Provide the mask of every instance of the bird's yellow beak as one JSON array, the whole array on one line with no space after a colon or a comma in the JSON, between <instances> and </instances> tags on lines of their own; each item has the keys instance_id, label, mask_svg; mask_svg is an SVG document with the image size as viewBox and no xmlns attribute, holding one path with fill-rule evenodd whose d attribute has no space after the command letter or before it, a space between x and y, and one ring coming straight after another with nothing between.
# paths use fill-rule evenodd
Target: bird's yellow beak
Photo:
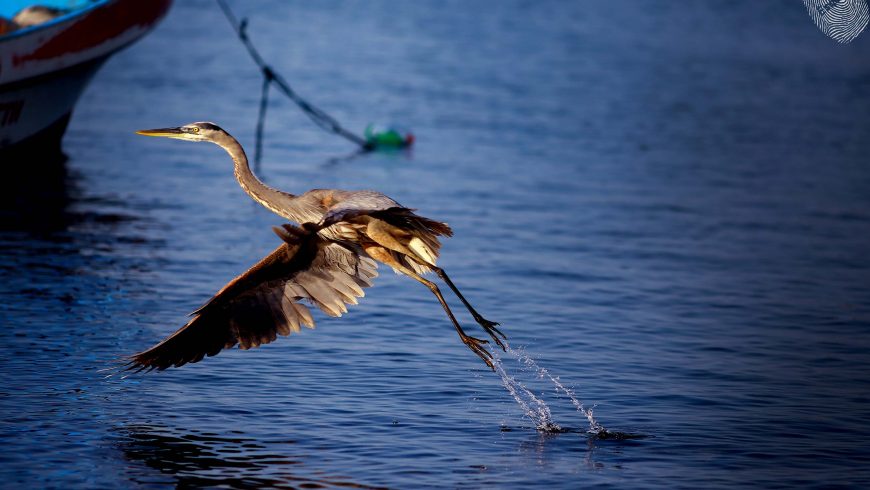
<instances>
[{"instance_id":1,"label":"bird's yellow beak","mask_svg":"<svg viewBox=\"0 0 870 490\"><path fill-rule=\"evenodd\" d=\"M167 128L151 129L139 130L135 132L141 135L157 137L180 138L185 134L187 134L178 127L171 128Z\"/></svg>"}]
</instances>

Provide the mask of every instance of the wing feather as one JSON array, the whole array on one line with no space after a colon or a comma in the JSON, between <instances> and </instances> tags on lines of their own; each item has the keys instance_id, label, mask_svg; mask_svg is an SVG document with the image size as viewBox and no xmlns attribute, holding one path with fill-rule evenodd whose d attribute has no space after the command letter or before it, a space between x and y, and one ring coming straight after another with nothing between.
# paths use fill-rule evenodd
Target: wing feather
<instances>
[{"instance_id":1,"label":"wing feather","mask_svg":"<svg viewBox=\"0 0 870 490\"><path fill-rule=\"evenodd\" d=\"M338 198L325 212L321 224L328 231L328 227L336 223L350 221L366 215L372 219L368 223L368 231L374 226L386 233L387 242L379 243L379 238L369 233L371 239L392 250L415 256L414 260L401 259L403 264L420 273L430 272L430 266L434 266L438 258L441 245L438 236L452 236L452 229L445 223L433 220L416 214L413 209L404 207L385 195L372 191L346 191L342 193L335 193L331 196ZM398 242L390 245L391 240Z\"/></svg>"},{"instance_id":2,"label":"wing feather","mask_svg":"<svg viewBox=\"0 0 870 490\"><path fill-rule=\"evenodd\" d=\"M160 370L200 361L206 356L214 356L222 350L237 345L242 349L250 349L276 340L278 335L286 336L293 332L300 332L302 325L314 329L314 320L308 308L298 302L305 299L331 316L339 316L347 311L346 304L357 304L357 298L364 295L363 288L370 286L377 274L375 261L360 255L356 249L330 241L319 236L288 225L286 229L293 232L285 242L243 274L226 285L202 307L195 311L189 322L157 345L130 357L128 369Z\"/></svg>"},{"instance_id":3,"label":"wing feather","mask_svg":"<svg viewBox=\"0 0 870 490\"><path fill-rule=\"evenodd\" d=\"M300 323L299 316L293 306L293 299L286 296L286 294L282 294L281 307L288 324L289 328L292 332L299 333L300 331Z\"/></svg>"},{"instance_id":4,"label":"wing feather","mask_svg":"<svg viewBox=\"0 0 870 490\"><path fill-rule=\"evenodd\" d=\"M312 329L314 328L314 321L309 309L305 306L301 304L297 303L293 303L292 306L296 310L297 314L300 318L301 323L305 326Z\"/></svg>"},{"instance_id":5,"label":"wing feather","mask_svg":"<svg viewBox=\"0 0 870 490\"><path fill-rule=\"evenodd\" d=\"M373 212L397 208L403 208L400 204L383 194L375 191L346 191L339 193L334 193L333 196L338 198L336 203L328 207L323 218L323 223L327 226L342 221L347 221L360 216L370 214Z\"/></svg>"}]
</instances>

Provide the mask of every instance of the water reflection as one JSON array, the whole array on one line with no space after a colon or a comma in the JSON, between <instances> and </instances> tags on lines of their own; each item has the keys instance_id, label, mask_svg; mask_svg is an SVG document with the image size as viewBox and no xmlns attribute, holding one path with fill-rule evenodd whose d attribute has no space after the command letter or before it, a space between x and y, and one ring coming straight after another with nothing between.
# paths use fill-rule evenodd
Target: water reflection
<instances>
[{"instance_id":1,"label":"water reflection","mask_svg":"<svg viewBox=\"0 0 870 490\"><path fill-rule=\"evenodd\" d=\"M608 432L594 435L589 433L586 428L580 427L576 428L564 427L554 431L542 431L532 426L503 427L501 432L516 432L516 452L523 456L524 461L533 462L543 470L551 470L561 465L574 468L579 471L618 470L624 469L623 462L634 448L650 447L646 443L652 436L638 432Z\"/></svg>"},{"instance_id":2,"label":"water reflection","mask_svg":"<svg viewBox=\"0 0 870 490\"><path fill-rule=\"evenodd\" d=\"M320 168L324 170L329 170L342 165L365 157L374 156L381 157L382 159L408 161L413 159L413 149L408 147L400 148L383 147L385 148L367 149L358 149L346 154L328 158L320 164Z\"/></svg>"},{"instance_id":3,"label":"water reflection","mask_svg":"<svg viewBox=\"0 0 870 490\"><path fill-rule=\"evenodd\" d=\"M28 376L43 376L32 367L41 362L51 362L53 387L82 383L73 373L102 359L117 355L118 328L110 320L115 314L114 308L123 308L126 298L120 282L121 278L137 277L154 269L158 260L151 253L162 241L149 237L141 219L128 212L126 203L119 199L89 196L83 191L82 178L69 168L67 156L60 152L2 154L2 163L7 175L0 186L0 293L16 300L6 302L0 312L5 327L0 334L0 339L9 353L3 367L13 373L22 386L42 386L41 382L27 382ZM102 341L87 343L81 342L82 335L97 335ZM77 352L79 357L71 358L69 352Z\"/></svg>"},{"instance_id":4,"label":"water reflection","mask_svg":"<svg viewBox=\"0 0 870 490\"><path fill-rule=\"evenodd\" d=\"M370 153L370 151L359 149L354 151L347 154L342 155L329 158L323 162L320 166L321 168L326 169L333 167L339 166L341 164L355 160L361 157Z\"/></svg>"},{"instance_id":5,"label":"water reflection","mask_svg":"<svg viewBox=\"0 0 870 490\"><path fill-rule=\"evenodd\" d=\"M133 477L137 483L152 484L173 484L180 488L193 488L217 486L235 488L262 488L266 487L285 488L378 488L355 483L338 476L319 475L317 471L303 469L301 459L275 452L275 446L292 446L294 441L271 441L268 447L254 439L241 436L230 436L190 431L175 431L169 428L144 425L137 425L116 429L121 438L118 445L126 458L132 462L142 462L148 467L159 471L160 475L147 474Z\"/></svg>"},{"instance_id":6,"label":"water reflection","mask_svg":"<svg viewBox=\"0 0 870 490\"><path fill-rule=\"evenodd\" d=\"M13 230L54 231L64 229L70 222L69 208L74 191L73 184L66 167L67 156L61 152L54 152L43 155L29 156L18 154L3 154L3 165L6 176L0 184L0 230Z\"/></svg>"},{"instance_id":7,"label":"water reflection","mask_svg":"<svg viewBox=\"0 0 870 490\"><path fill-rule=\"evenodd\" d=\"M79 178L68 170L68 156L59 150L33 153L9 152L2 154L3 169L6 174L0 185L0 231L23 232L31 236L43 237L68 230L71 226L82 223L114 223L129 221L132 217L122 214L76 210L76 203L99 204L112 204L109 200L84 197L79 185Z\"/></svg>"}]
</instances>

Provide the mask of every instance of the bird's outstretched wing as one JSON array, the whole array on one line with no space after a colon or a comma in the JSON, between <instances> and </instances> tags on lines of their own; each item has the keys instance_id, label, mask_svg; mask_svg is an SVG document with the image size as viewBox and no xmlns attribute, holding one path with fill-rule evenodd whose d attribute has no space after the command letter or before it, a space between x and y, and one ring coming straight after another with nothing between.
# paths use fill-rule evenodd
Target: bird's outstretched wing
<instances>
[{"instance_id":1,"label":"bird's outstretched wing","mask_svg":"<svg viewBox=\"0 0 870 490\"><path fill-rule=\"evenodd\" d=\"M314 322L309 309L299 301L306 300L331 316L338 316L347 311L346 304L357 304L357 298L364 296L363 288L371 286L373 278L377 276L376 263L369 258L361 256L351 245L334 242L290 225L284 225L284 229L275 229L285 242L246 272L230 282L204 305L193 313L193 318L184 326L154 347L129 357L128 370L159 370L195 362L238 344L244 350L276 340L278 334L285 335L300 331L300 325L314 328Z\"/></svg>"}]
</instances>

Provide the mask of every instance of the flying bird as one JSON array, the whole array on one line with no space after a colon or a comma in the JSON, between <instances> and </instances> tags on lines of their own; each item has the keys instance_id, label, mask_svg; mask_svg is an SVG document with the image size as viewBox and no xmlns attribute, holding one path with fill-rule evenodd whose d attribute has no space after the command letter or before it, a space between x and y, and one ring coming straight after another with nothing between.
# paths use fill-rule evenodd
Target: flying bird
<instances>
[{"instance_id":1,"label":"flying bird","mask_svg":"<svg viewBox=\"0 0 870 490\"><path fill-rule=\"evenodd\" d=\"M423 284L435 295L463 342L492 369L491 355L483 346L489 342L466 334L449 307L438 286L422 275L433 272L453 291L483 330L504 350L506 337L497 327L498 323L485 319L465 298L443 269L436 265L441 244L438 236L452 236L452 230L447 224L420 216L382 193L368 190L352 191L333 189L314 189L297 196L265 185L251 171L245 151L235 138L214 123L196 122L179 127L141 130L138 134L200 142L211 142L223 148L233 159L235 176L244 191L257 202L279 216L302 225L301 229L286 225L280 233L285 243L247 272L230 283L196 314L193 320L158 346L131 357L133 366L163 369L175 363L148 364L148 353L178 337L185 337L184 342L208 342L198 335L183 333L187 330L209 331L208 323L221 322L218 311L228 315L230 337L224 338L223 347L232 346L235 339L244 349L275 338L274 333L283 333L280 315L271 317L260 313L244 315L244 311L266 311L262 304L274 305L262 288L272 291L277 281L284 281L284 294L293 309L300 307L299 300L309 300L329 314L341 313L354 297L345 296L339 301L321 301L303 284L293 281L300 273L304 278L322 271L330 273L336 269L333 261L341 249L341 264L352 262L365 266L354 270L352 279L368 284L375 274L373 259ZM309 262L298 258L294 248L301 245L322 249L322 259ZM252 331L259 332L259 337L243 334L238 326L246 322L258 323ZM245 299L247 307L227 307L224 302L228 298ZM220 342L210 338L211 348L204 353L214 355ZM199 361L204 355L196 354L180 363ZM206 313L215 320L202 320ZM245 321L233 318L240 313ZM192 326L198 321L201 326L197 329ZM259 301L259 307L250 306ZM294 294L306 291L310 294Z\"/></svg>"}]
</instances>

